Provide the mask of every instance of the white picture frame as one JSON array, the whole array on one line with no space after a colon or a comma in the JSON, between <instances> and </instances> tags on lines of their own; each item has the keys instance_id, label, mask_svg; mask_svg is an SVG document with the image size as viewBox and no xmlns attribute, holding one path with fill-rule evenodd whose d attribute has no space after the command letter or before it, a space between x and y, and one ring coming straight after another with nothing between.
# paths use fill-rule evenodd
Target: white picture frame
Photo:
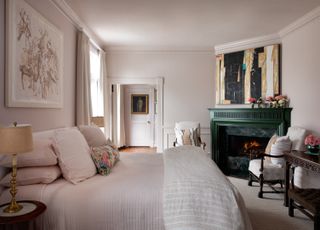
<instances>
[{"instance_id":1,"label":"white picture frame","mask_svg":"<svg viewBox=\"0 0 320 230\"><path fill-rule=\"evenodd\" d=\"M57 28L27 3L23 0L6 0L6 79L6 107L13 107L40 108L63 108L63 35Z\"/></svg>"}]
</instances>

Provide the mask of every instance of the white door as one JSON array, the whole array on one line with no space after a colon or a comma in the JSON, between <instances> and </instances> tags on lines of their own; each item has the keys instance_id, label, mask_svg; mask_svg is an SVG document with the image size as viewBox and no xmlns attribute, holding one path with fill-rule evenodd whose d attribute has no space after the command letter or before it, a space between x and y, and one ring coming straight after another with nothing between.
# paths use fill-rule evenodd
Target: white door
<instances>
[{"instance_id":1,"label":"white door","mask_svg":"<svg viewBox=\"0 0 320 230\"><path fill-rule=\"evenodd\" d=\"M127 146L147 146L154 147L154 87L147 85L125 85L125 122L126 138L126 142Z\"/></svg>"}]
</instances>

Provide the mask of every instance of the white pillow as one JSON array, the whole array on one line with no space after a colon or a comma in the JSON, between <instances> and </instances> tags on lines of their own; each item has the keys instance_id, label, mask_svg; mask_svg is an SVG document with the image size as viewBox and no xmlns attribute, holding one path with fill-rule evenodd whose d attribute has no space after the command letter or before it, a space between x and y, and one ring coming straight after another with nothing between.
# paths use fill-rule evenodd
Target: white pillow
<instances>
[{"instance_id":1,"label":"white pillow","mask_svg":"<svg viewBox=\"0 0 320 230\"><path fill-rule=\"evenodd\" d=\"M83 125L79 126L79 129L85 138L88 143L89 146L92 147L96 147L100 146L105 145L107 144L107 140L104 134L99 127L95 126L90 126Z\"/></svg>"},{"instance_id":2,"label":"white pillow","mask_svg":"<svg viewBox=\"0 0 320 230\"><path fill-rule=\"evenodd\" d=\"M270 155L278 156L283 154L284 151L290 151L292 143L288 136L281 136L283 137L278 137L276 141L271 147ZM284 164L284 159L282 158L272 158L271 156L271 162L274 164Z\"/></svg>"},{"instance_id":3,"label":"white pillow","mask_svg":"<svg viewBox=\"0 0 320 230\"><path fill-rule=\"evenodd\" d=\"M17 167L26 167L41 166L45 166L56 165L58 162L52 146L53 142L51 139L43 139L37 138L35 137L33 142L34 146L33 145L33 150L30 152L19 154L17 156ZM7 155L3 155L1 156L0 157L0 166L8 167L12 168L12 156Z\"/></svg>"},{"instance_id":4,"label":"white pillow","mask_svg":"<svg viewBox=\"0 0 320 230\"><path fill-rule=\"evenodd\" d=\"M20 168L17 170L17 174L16 181L18 186L23 185L40 184L38 183L48 184L52 182L57 179L61 175L61 171L59 167L57 166L44 166L42 167L32 167ZM8 173L0 182L1 185L8 187L10 187L11 173Z\"/></svg>"},{"instance_id":5,"label":"white pillow","mask_svg":"<svg viewBox=\"0 0 320 230\"><path fill-rule=\"evenodd\" d=\"M175 132L177 140L178 147L179 146L187 145L200 146L200 144L197 137L197 129L192 128L188 129L181 130L176 128L175 127Z\"/></svg>"},{"instance_id":6,"label":"white pillow","mask_svg":"<svg viewBox=\"0 0 320 230\"><path fill-rule=\"evenodd\" d=\"M55 148L61 170L64 178L70 182L75 184L88 178L96 174L96 168L91 158L91 151L89 146L84 137L79 130L75 129L63 129L55 131L54 144L54 148Z\"/></svg>"}]
</instances>

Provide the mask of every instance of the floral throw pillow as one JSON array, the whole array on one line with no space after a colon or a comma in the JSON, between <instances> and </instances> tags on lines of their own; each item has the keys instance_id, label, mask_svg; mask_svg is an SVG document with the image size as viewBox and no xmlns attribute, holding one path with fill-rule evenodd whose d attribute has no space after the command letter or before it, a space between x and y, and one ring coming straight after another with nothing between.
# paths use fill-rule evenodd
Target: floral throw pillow
<instances>
[{"instance_id":1,"label":"floral throw pillow","mask_svg":"<svg viewBox=\"0 0 320 230\"><path fill-rule=\"evenodd\" d=\"M120 158L120 156L118 150L111 147L112 146L107 145L103 145L103 146L96 147L92 147L92 151L91 156L94 162L99 173L99 174L104 175L108 175L111 171L112 168Z\"/></svg>"}]
</instances>

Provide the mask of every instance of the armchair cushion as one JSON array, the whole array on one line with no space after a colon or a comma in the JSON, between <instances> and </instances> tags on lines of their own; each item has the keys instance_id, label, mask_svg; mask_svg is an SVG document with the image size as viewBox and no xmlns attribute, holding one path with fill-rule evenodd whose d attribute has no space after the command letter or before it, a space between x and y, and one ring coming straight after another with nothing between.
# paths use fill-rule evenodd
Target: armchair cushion
<instances>
[{"instance_id":1,"label":"armchair cushion","mask_svg":"<svg viewBox=\"0 0 320 230\"><path fill-rule=\"evenodd\" d=\"M265 162L264 160L263 176L264 180L270 181L275 180L284 180L284 167L281 166L283 165L278 164L274 164L271 162L267 160ZM251 160L249 164L249 171L253 173L255 176L260 177L260 175L263 173L260 171L261 167L261 159L253 159L255 160Z\"/></svg>"},{"instance_id":2,"label":"armchair cushion","mask_svg":"<svg viewBox=\"0 0 320 230\"><path fill-rule=\"evenodd\" d=\"M278 137L274 144L272 144L271 148L270 155L274 156L278 156L283 155L283 152L286 151L290 151L292 143L288 136L281 136L283 137ZM284 163L284 159L282 158L272 158L271 156L271 163L276 165L278 164L282 166Z\"/></svg>"}]
</instances>

